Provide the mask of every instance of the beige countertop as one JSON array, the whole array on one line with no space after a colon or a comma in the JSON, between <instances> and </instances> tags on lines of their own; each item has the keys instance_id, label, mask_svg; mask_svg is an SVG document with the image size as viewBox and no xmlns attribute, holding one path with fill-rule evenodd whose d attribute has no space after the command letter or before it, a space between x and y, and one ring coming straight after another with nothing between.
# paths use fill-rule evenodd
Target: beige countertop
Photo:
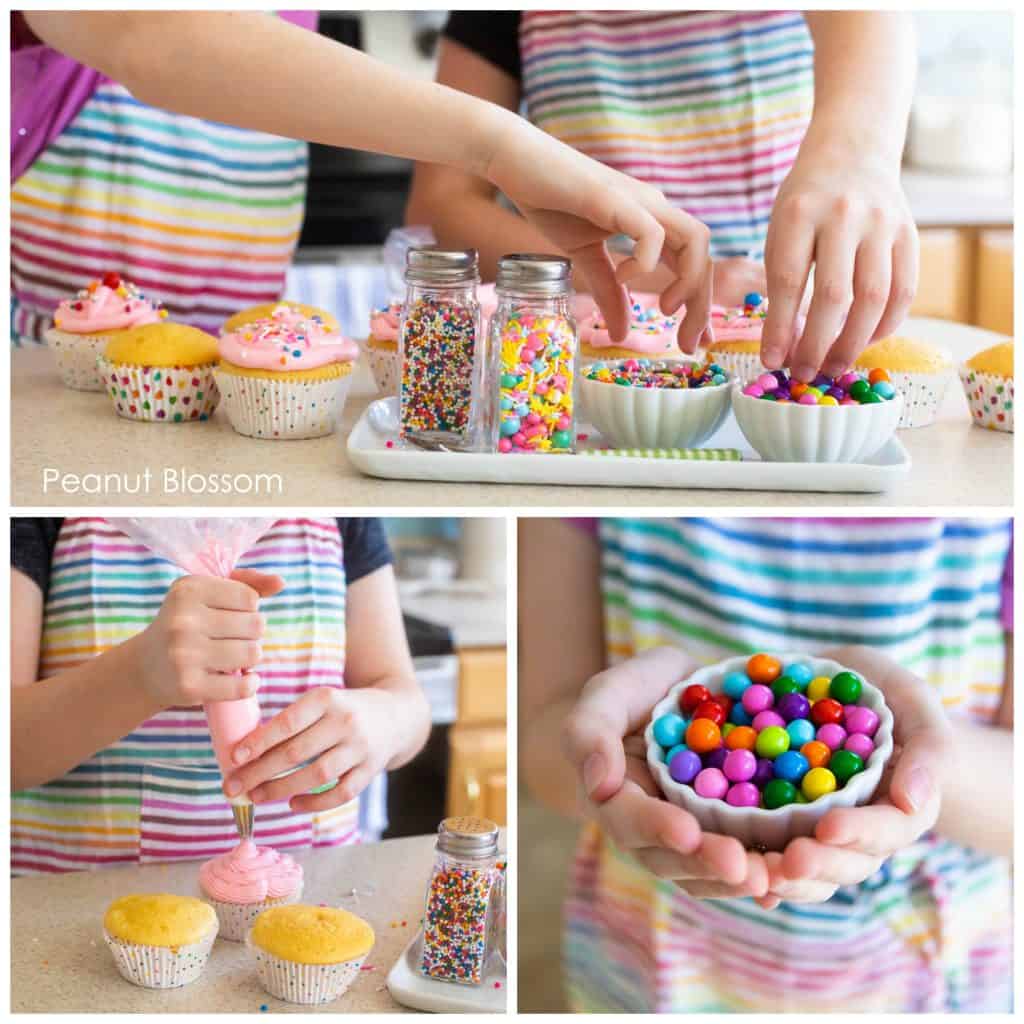
<instances>
[{"instance_id":1,"label":"beige countertop","mask_svg":"<svg viewBox=\"0 0 1024 1024\"><path fill-rule=\"evenodd\" d=\"M197 862L16 878L11 882L11 1008L13 1012L258 1013L263 1005L270 1012L398 1012L405 1009L393 1000L386 988L386 976L418 928L426 886L433 862L434 836L423 836L341 848L303 851L295 855L305 868L304 902L338 905L368 920L376 932L376 943L359 978L340 1000L320 1007L300 1006L279 1001L262 990L244 945L218 939L203 975L195 982L176 990L156 991L133 986L120 977L102 938L102 917L110 901L131 892L164 891L197 896Z\"/></svg>"},{"instance_id":2,"label":"beige countertop","mask_svg":"<svg viewBox=\"0 0 1024 1024\"><path fill-rule=\"evenodd\" d=\"M953 382L938 421L931 427L899 433L913 460L911 472L888 493L870 495L636 488L435 483L377 479L361 475L349 462L343 441L370 400L363 367L353 385L339 434L327 438L292 442L259 441L236 434L220 413L207 423L175 426L137 423L117 418L104 394L69 391L59 383L51 353L39 347L12 351L11 500L18 507L120 507L141 505L310 506L371 512L386 508L474 507L478 508L611 507L671 507L676 510L711 507L806 508L978 506L1005 507L1012 503L1012 436L973 428L958 379ZM960 360L1002 338L979 329L936 320L909 320L904 331L947 348ZM208 483L224 474L241 475L256 492L221 494L187 492L178 487L182 468ZM151 475L148 487L138 494L146 469ZM44 488L44 474L49 470L55 482ZM165 489L165 471L170 471L172 488ZM259 474L277 475L278 485Z\"/></svg>"}]
</instances>

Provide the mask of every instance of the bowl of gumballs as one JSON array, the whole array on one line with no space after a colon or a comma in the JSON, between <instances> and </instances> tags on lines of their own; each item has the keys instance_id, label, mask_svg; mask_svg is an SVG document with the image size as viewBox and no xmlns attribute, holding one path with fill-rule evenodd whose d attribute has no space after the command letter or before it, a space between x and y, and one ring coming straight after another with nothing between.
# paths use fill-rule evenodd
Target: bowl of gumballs
<instances>
[{"instance_id":1,"label":"bowl of gumballs","mask_svg":"<svg viewBox=\"0 0 1024 1024\"><path fill-rule=\"evenodd\" d=\"M893 717L880 691L857 673L829 659L796 654L773 655L761 652L750 657L735 657L700 670L675 685L655 709L645 731L648 767L667 800L693 814L705 831L737 837L748 848L780 851L794 837L811 835L817 822L832 808L863 805L872 799L893 750Z\"/></svg>"},{"instance_id":2,"label":"bowl of gumballs","mask_svg":"<svg viewBox=\"0 0 1024 1024\"><path fill-rule=\"evenodd\" d=\"M715 433L729 415L731 378L720 366L711 362L700 364L676 360L651 360L644 357L596 362L584 368L582 375L582 395L587 417L606 440L619 448L686 448L700 445Z\"/></svg>"},{"instance_id":3,"label":"bowl of gumballs","mask_svg":"<svg viewBox=\"0 0 1024 1024\"><path fill-rule=\"evenodd\" d=\"M903 406L903 398L888 380L879 378L873 383L862 373L850 371L836 378L820 376L810 385L793 379L783 370L763 373L745 386L734 385L732 407L743 434L763 459L776 462L859 462L871 458L891 439L898 425Z\"/></svg>"}]
</instances>

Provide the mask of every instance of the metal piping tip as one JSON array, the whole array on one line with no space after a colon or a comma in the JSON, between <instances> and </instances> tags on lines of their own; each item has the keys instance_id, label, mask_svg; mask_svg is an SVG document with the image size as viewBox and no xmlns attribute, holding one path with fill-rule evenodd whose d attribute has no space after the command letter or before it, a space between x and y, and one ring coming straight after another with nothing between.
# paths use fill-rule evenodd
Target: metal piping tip
<instances>
[{"instance_id":1,"label":"metal piping tip","mask_svg":"<svg viewBox=\"0 0 1024 1024\"><path fill-rule=\"evenodd\" d=\"M252 839L254 819L254 805L250 802L243 804L232 804L232 811L234 820L239 837L243 840Z\"/></svg>"}]
</instances>

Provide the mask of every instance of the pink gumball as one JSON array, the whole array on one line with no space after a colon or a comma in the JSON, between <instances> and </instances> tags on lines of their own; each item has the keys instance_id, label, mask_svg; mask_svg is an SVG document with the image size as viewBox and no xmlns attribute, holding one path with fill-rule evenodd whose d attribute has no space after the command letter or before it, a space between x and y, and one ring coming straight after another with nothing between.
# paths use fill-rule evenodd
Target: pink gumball
<instances>
[{"instance_id":1,"label":"pink gumball","mask_svg":"<svg viewBox=\"0 0 1024 1024\"><path fill-rule=\"evenodd\" d=\"M770 392L778 389L778 382L775 376L769 372L761 375L756 379L755 384L764 392Z\"/></svg>"},{"instance_id":2,"label":"pink gumball","mask_svg":"<svg viewBox=\"0 0 1024 1024\"><path fill-rule=\"evenodd\" d=\"M726 795L726 802L732 806L741 807L757 807L760 803L761 795L756 785L750 782L740 782L731 786Z\"/></svg>"},{"instance_id":3,"label":"pink gumball","mask_svg":"<svg viewBox=\"0 0 1024 1024\"><path fill-rule=\"evenodd\" d=\"M753 778L757 768L757 759L753 752L747 749L738 748L729 751L723 763L722 770L727 779L735 783L746 782Z\"/></svg>"},{"instance_id":4,"label":"pink gumball","mask_svg":"<svg viewBox=\"0 0 1024 1024\"><path fill-rule=\"evenodd\" d=\"M774 697L770 688L761 684L753 684L743 691L742 703L745 710L753 716L772 707Z\"/></svg>"},{"instance_id":5,"label":"pink gumball","mask_svg":"<svg viewBox=\"0 0 1024 1024\"><path fill-rule=\"evenodd\" d=\"M810 392L805 392L798 397L798 404L809 405L818 405L818 397Z\"/></svg>"},{"instance_id":6,"label":"pink gumball","mask_svg":"<svg viewBox=\"0 0 1024 1024\"><path fill-rule=\"evenodd\" d=\"M764 391L758 384L750 384L743 388L743 394L746 396L756 398L760 398L764 395Z\"/></svg>"},{"instance_id":7,"label":"pink gumball","mask_svg":"<svg viewBox=\"0 0 1024 1024\"><path fill-rule=\"evenodd\" d=\"M716 768L705 768L695 777L694 788L698 795L711 799L720 799L724 798L729 788L729 783L722 771Z\"/></svg>"},{"instance_id":8,"label":"pink gumball","mask_svg":"<svg viewBox=\"0 0 1024 1024\"><path fill-rule=\"evenodd\" d=\"M816 739L826 745L830 750L834 751L840 749L847 737L847 731L841 726L834 723L827 723L819 728L816 735Z\"/></svg>"},{"instance_id":9,"label":"pink gumball","mask_svg":"<svg viewBox=\"0 0 1024 1024\"><path fill-rule=\"evenodd\" d=\"M774 710L768 709L755 715L751 724L756 733L770 726L778 726L784 728L787 724L784 718Z\"/></svg>"},{"instance_id":10,"label":"pink gumball","mask_svg":"<svg viewBox=\"0 0 1024 1024\"><path fill-rule=\"evenodd\" d=\"M848 733L862 734L869 737L873 736L879 726L879 719L877 714L869 708L862 706L854 709L844 718Z\"/></svg>"},{"instance_id":11,"label":"pink gumball","mask_svg":"<svg viewBox=\"0 0 1024 1024\"><path fill-rule=\"evenodd\" d=\"M874 743L865 735L858 732L847 737L844 744L844 748L856 754L866 763L874 748Z\"/></svg>"},{"instance_id":12,"label":"pink gumball","mask_svg":"<svg viewBox=\"0 0 1024 1024\"><path fill-rule=\"evenodd\" d=\"M512 451L512 441L508 438L501 438L498 443L499 451L503 453L508 453Z\"/></svg>"}]
</instances>

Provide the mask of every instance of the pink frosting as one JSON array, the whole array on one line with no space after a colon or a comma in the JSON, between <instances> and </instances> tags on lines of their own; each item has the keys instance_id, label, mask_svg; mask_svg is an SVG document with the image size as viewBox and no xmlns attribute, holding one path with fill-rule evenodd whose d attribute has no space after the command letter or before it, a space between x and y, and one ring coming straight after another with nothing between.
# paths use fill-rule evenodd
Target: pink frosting
<instances>
[{"instance_id":1,"label":"pink frosting","mask_svg":"<svg viewBox=\"0 0 1024 1024\"><path fill-rule=\"evenodd\" d=\"M237 366L255 369L278 371L291 371L318 368L332 363L355 360L359 352L355 342L326 327L320 317L305 318L302 313L286 304L276 306L268 318L256 320L222 336L219 343L219 351L222 358Z\"/></svg>"},{"instance_id":2,"label":"pink frosting","mask_svg":"<svg viewBox=\"0 0 1024 1024\"><path fill-rule=\"evenodd\" d=\"M109 284L94 281L73 298L59 302L53 321L58 329L77 334L90 334L111 330L117 330L154 323L167 316L159 306L146 298L133 283L121 281L117 275L108 275L105 279Z\"/></svg>"},{"instance_id":3,"label":"pink frosting","mask_svg":"<svg viewBox=\"0 0 1024 1024\"><path fill-rule=\"evenodd\" d=\"M685 313L685 306L670 316L665 316L659 309L660 295L645 293L633 294L629 331L624 341L617 343L611 340L604 318L599 309L595 307L580 319L580 340L594 348L620 347L645 354L663 354L677 350L676 336L680 319Z\"/></svg>"},{"instance_id":4,"label":"pink frosting","mask_svg":"<svg viewBox=\"0 0 1024 1024\"><path fill-rule=\"evenodd\" d=\"M372 310L370 318L370 336L376 340L397 342L402 305L402 301L393 301L385 308ZM477 296L481 309L482 323L486 331L489 318L493 315L497 305L496 287L492 282L478 286Z\"/></svg>"},{"instance_id":5,"label":"pink frosting","mask_svg":"<svg viewBox=\"0 0 1024 1024\"><path fill-rule=\"evenodd\" d=\"M763 303L755 309L744 309L744 307L725 307L713 304L711 311L711 323L715 342L744 341L760 341L764 321L767 311L767 303Z\"/></svg>"},{"instance_id":6,"label":"pink frosting","mask_svg":"<svg viewBox=\"0 0 1024 1024\"><path fill-rule=\"evenodd\" d=\"M247 904L289 896L297 890L303 880L303 868L290 856L267 847L260 847L248 838L227 853L207 861L201 866L199 874L201 886L208 896L222 902Z\"/></svg>"}]
</instances>

